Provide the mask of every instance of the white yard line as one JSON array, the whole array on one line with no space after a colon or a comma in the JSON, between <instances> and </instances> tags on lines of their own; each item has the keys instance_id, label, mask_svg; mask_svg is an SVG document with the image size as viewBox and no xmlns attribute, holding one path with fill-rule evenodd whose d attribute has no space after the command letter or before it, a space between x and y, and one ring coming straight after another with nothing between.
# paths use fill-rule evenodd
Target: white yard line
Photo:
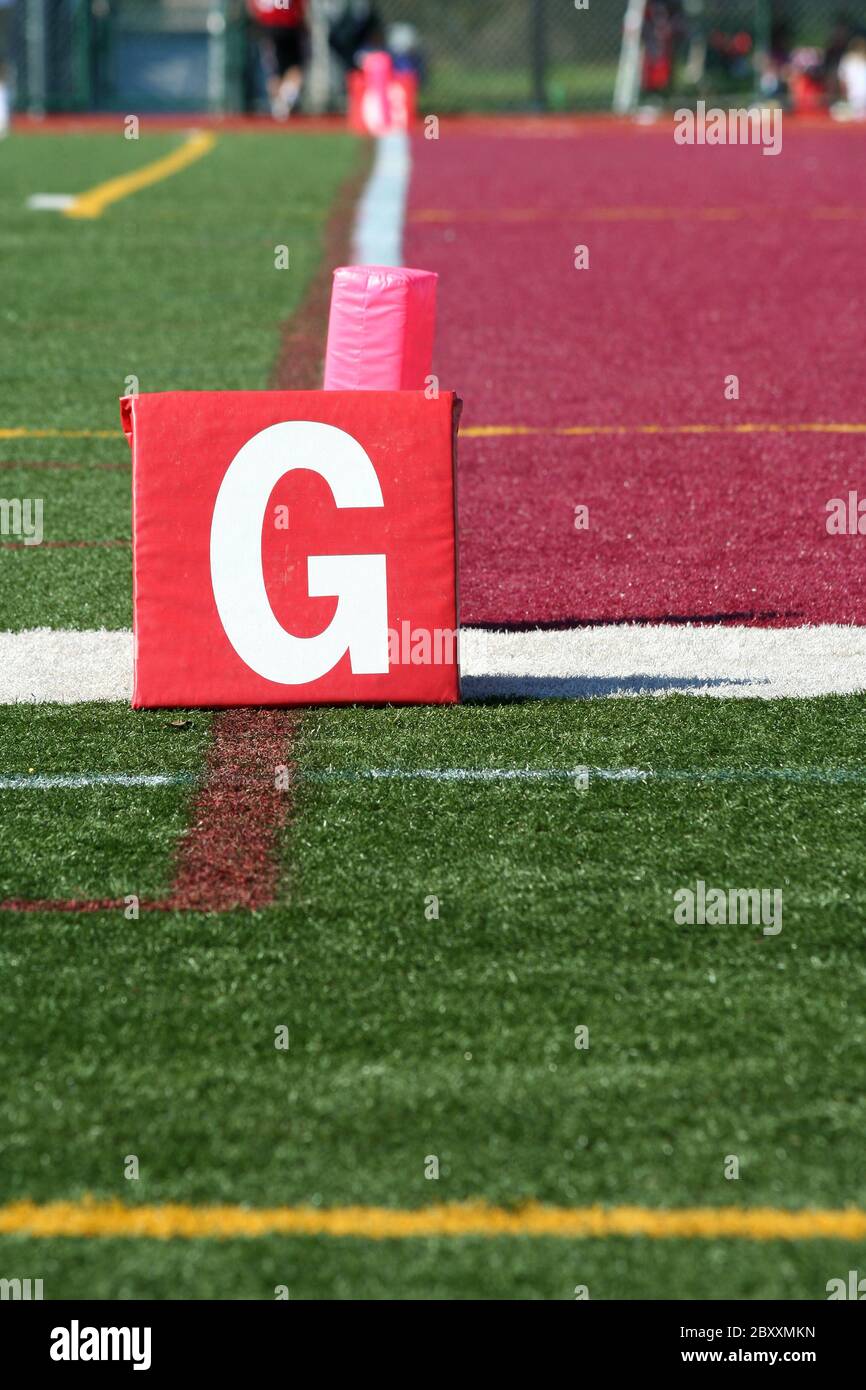
<instances>
[{"instance_id":1,"label":"white yard line","mask_svg":"<svg viewBox=\"0 0 866 1390\"><path fill-rule=\"evenodd\" d=\"M488 768L445 767L425 768L386 767L361 769L311 769L297 771L295 780L317 783L371 783L380 781L495 784L505 782L574 782L584 789L597 781L639 784L740 784L787 783L807 785L866 785L866 767L797 768L793 767L684 769L670 768L649 769L629 767L615 768L577 766L572 768ZM78 789L102 787L157 788L195 785L200 779L191 773L149 774L102 773L55 774L0 775L0 791L32 791Z\"/></svg>"},{"instance_id":2,"label":"white yard line","mask_svg":"<svg viewBox=\"0 0 866 1390\"><path fill-rule=\"evenodd\" d=\"M581 786L590 785L595 781L637 783L745 783L752 784L785 782L822 785L866 784L866 768L795 768L789 767L767 768L659 769L585 767L570 768L524 769L516 768L463 768L451 767L429 768L316 769L298 772L298 780L320 782L419 781L471 783L573 781L579 782Z\"/></svg>"},{"instance_id":3,"label":"white yard line","mask_svg":"<svg viewBox=\"0 0 866 1390\"><path fill-rule=\"evenodd\" d=\"M830 626L773 629L711 626L660 625L654 626L609 626L514 633L469 628L460 634L463 698L605 698L643 695L697 694L723 698L780 698L852 693L866 690L866 627ZM128 631L33 630L0 634L0 704L52 702L70 704L98 701L130 701L132 690L133 635Z\"/></svg>"},{"instance_id":4,"label":"white yard line","mask_svg":"<svg viewBox=\"0 0 866 1390\"><path fill-rule=\"evenodd\" d=\"M191 773L159 774L82 773L78 774L24 774L0 776L0 791L72 789L99 787L154 788L190 785L199 780Z\"/></svg>"},{"instance_id":5,"label":"white yard line","mask_svg":"<svg viewBox=\"0 0 866 1390\"><path fill-rule=\"evenodd\" d=\"M403 234L411 167L410 139L405 132L396 132L378 138L373 169L360 199L353 234L353 260L358 265L401 266L403 262Z\"/></svg>"}]
</instances>

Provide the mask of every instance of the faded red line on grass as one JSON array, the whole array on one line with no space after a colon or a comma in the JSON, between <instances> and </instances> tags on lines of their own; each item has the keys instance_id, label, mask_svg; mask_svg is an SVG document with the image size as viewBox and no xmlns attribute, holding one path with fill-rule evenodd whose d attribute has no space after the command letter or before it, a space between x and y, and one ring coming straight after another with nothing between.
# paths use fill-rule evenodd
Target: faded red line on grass
<instances>
[{"instance_id":1,"label":"faded red line on grass","mask_svg":"<svg viewBox=\"0 0 866 1390\"><path fill-rule=\"evenodd\" d=\"M298 716L292 711L276 709L234 709L215 713L204 782L193 803L189 828L182 836L175 854L173 884L165 899L139 901L140 912L167 911L224 912L238 907L257 911L275 898L278 874L278 836L291 811L294 776L291 749ZM0 902L0 911L91 913L125 908L126 899L17 899ZM277 771L282 768L281 787L277 788Z\"/></svg>"},{"instance_id":2,"label":"faded red line on grass","mask_svg":"<svg viewBox=\"0 0 866 1390\"><path fill-rule=\"evenodd\" d=\"M99 471L124 473L129 475L131 471L131 463L113 463L92 461L88 463L84 463L68 461L22 461L0 461L0 471L84 471L90 468Z\"/></svg>"},{"instance_id":3,"label":"faded red line on grass","mask_svg":"<svg viewBox=\"0 0 866 1390\"><path fill-rule=\"evenodd\" d=\"M368 176L373 156L372 144L368 143L362 149L358 165L339 192L324 228L322 256L318 267L309 283L302 303L285 325L279 354L271 378L271 384L275 389L296 390L318 389L322 385L333 270L349 260L351 248L351 226L358 199Z\"/></svg>"},{"instance_id":4,"label":"faded red line on grass","mask_svg":"<svg viewBox=\"0 0 866 1390\"><path fill-rule=\"evenodd\" d=\"M87 900L71 899L9 899L0 903L0 911L31 913L43 912L70 913L88 913L122 908L125 904L123 899L91 899Z\"/></svg>"},{"instance_id":5,"label":"faded red line on grass","mask_svg":"<svg viewBox=\"0 0 866 1390\"><path fill-rule=\"evenodd\" d=\"M131 548L131 540L123 538L113 538L109 539L79 540L61 540L33 542L21 541L6 541L0 542L0 549L7 550L84 549L116 549L120 548L127 549Z\"/></svg>"},{"instance_id":6,"label":"faded red line on grass","mask_svg":"<svg viewBox=\"0 0 866 1390\"><path fill-rule=\"evenodd\" d=\"M278 871L277 839L292 806L291 790L277 790L277 768L286 768L289 788L294 778L289 752L297 720L294 712L278 709L232 709L215 714L205 783L194 804L191 824L178 849L173 888L168 898L157 906L167 910L200 911L225 911L238 907L254 910L265 906L275 897Z\"/></svg>"}]
</instances>

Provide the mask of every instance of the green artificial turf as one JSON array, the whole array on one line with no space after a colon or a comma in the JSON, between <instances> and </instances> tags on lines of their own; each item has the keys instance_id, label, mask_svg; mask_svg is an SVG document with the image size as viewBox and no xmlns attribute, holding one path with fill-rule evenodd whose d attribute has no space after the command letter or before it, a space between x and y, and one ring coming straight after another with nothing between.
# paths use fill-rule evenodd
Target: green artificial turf
<instances>
[{"instance_id":1,"label":"green artificial turf","mask_svg":"<svg viewBox=\"0 0 866 1390\"><path fill-rule=\"evenodd\" d=\"M261 1239L206 1241L0 1239L0 1265L6 1277L43 1278L45 1299L89 1297L103 1299L273 1299L287 1296L293 1301L308 1299L401 1300L499 1299L544 1300L659 1299L685 1295L701 1299L826 1299L826 1282L862 1265L862 1247L839 1241L740 1243L721 1241L691 1242L642 1239L566 1240L520 1238L378 1241L352 1238Z\"/></svg>"},{"instance_id":2,"label":"green artificial turf","mask_svg":"<svg viewBox=\"0 0 866 1390\"><path fill-rule=\"evenodd\" d=\"M424 112L464 112L524 110L533 104L533 75L529 64L513 69L484 66L484 70L451 57L447 63L435 63L423 88L422 107ZM615 63L583 64L555 61L546 70L546 88L548 101L552 109L608 111L612 102L617 71Z\"/></svg>"},{"instance_id":3,"label":"green artificial turf","mask_svg":"<svg viewBox=\"0 0 866 1390\"><path fill-rule=\"evenodd\" d=\"M11 136L3 145L0 184L0 257L16 271L5 278L0 313L0 431L18 428L112 431L111 438L0 438L0 495L43 498L45 541L129 538L130 532L129 448L119 426L118 398L128 390L127 377L136 376L141 390L264 388L277 355L280 327L296 308L320 256L322 231L337 191L355 166L361 145L345 134L220 134L214 152L175 175L110 206L96 221L78 220L26 208L27 197L38 192L76 193L157 160L183 144L183 133L143 133L140 141L126 141L120 117L117 132L53 137ZM0 551L0 629L31 626L124 627L132 623L129 553L34 548ZM289 247L289 269L275 269L275 247ZM75 464L75 471L26 465Z\"/></svg>"},{"instance_id":4,"label":"green artificial turf","mask_svg":"<svg viewBox=\"0 0 866 1390\"><path fill-rule=\"evenodd\" d=\"M80 549L51 549L35 546L25 550L0 550L0 609L2 630L11 631L41 627L96 629L101 628L128 629L132 624L131 581L132 558L131 547Z\"/></svg>"},{"instance_id":5,"label":"green artificial turf","mask_svg":"<svg viewBox=\"0 0 866 1390\"><path fill-rule=\"evenodd\" d=\"M145 1202L417 1206L466 1198L579 1204L838 1206L866 1204L862 1164L866 881L862 837L863 782L761 780L755 770L862 768L863 697L771 702L677 698L470 705L454 709L310 710L301 719L293 816L282 835L279 900L258 914L3 913L0 917L0 1202L98 1196ZM178 135L11 138L0 151L0 252L17 265L0 302L0 425L110 430L108 438L0 439L0 493L44 498L46 540L128 540L128 446L117 429L116 398L133 372L143 388L265 386L277 351L279 325L297 304L316 260L324 218L360 147L346 136L222 135L213 155L87 224L24 209L30 192L75 192L175 148ZM47 1297L265 1297L285 1283L294 1297L571 1297L580 1283L595 1297L824 1297L826 1281L862 1264L862 1251L843 1242L262 1239L194 1242L34 1240L0 1239L0 1276L44 1278ZM0 896L40 898L163 895L190 811L190 787L0 791ZM0 773L202 772L210 715L200 711L177 729L172 714L99 705L0 709ZM0 627L129 625L128 548L0 550ZM771 938L754 926L682 927L673 922L673 891L701 879L720 886L782 888L783 932ZM369 768L582 768L691 769L695 780L446 782L357 778ZM274 245L289 244L292 270L273 270ZM128 1154L139 1157L139 1180L123 1177ZM288 1052L273 1047L281 1024L291 1033ZM740 1159L738 1181L723 1175L729 1155ZM743 771L729 782L706 778L720 768ZM424 1177L430 1154L439 1158L439 1180ZM589 1049L574 1047L578 1027L589 1028ZM241 821L232 852L246 854Z\"/></svg>"},{"instance_id":6,"label":"green artificial turf","mask_svg":"<svg viewBox=\"0 0 866 1390\"><path fill-rule=\"evenodd\" d=\"M169 886L172 852L186 824L193 787L181 785L155 788L122 788L107 786L37 790L0 790L0 810L4 831L0 845L0 898L105 899L135 894L146 899L160 896ZM205 712L156 711L136 716L119 704L90 704L62 710L49 706L0 706L0 768L2 776L81 773L184 774L193 779L200 775L211 716Z\"/></svg>"},{"instance_id":7,"label":"green artificial turf","mask_svg":"<svg viewBox=\"0 0 866 1390\"><path fill-rule=\"evenodd\" d=\"M631 766L684 769L859 766L860 697L773 703L672 698L661 701L559 702L428 710L310 711L300 734L297 817L284 836L281 903L257 915L169 916L131 926L116 915L11 917L2 925L6 1096L0 1151L0 1183L7 1197L114 1196L133 1202L361 1203L405 1206L475 1197L508 1204L531 1198L561 1204L841 1206L866 1203L861 1160L866 1052L862 1016L866 882L858 825L863 786L774 782L645 784L548 782L468 784L322 778L365 768ZM570 1269L591 1270L602 1295L818 1297L845 1253L728 1243L709 1277L704 1244L516 1242L494 1278L484 1262L485 1242L464 1242L444 1256L435 1291L568 1297ZM275 1264L253 1241L232 1253L156 1248L155 1260L125 1248L116 1268L129 1289L167 1290L187 1263L204 1289L255 1296ZM317 1240L304 1295L370 1284L390 1296L422 1288L428 1256L392 1242L367 1246ZM750 926L677 927L671 893L699 877L720 885L783 888L783 931L773 938ZM114 1278L115 1261L52 1242L65 1293L94 1273L99 1289ZM142 715L118 710L113 742L126 721L132 750ZM54 711L54 722L78 745L75 716ZM123 1159L138 1155L140 1180L124 1180ZM274 1028L289 1026L289 1051L274 1049ZM423 1175L428 1154L440 1158L438 1182ZM574 1048L574 1029L589 1026L589 1050ZM440 897L439 921L424 917L429 894ZM739 1180L724 1177L728 1155L740 1160ZM284 1258L308 1268L291 1241Z\"/></svg>"}]
</instances>

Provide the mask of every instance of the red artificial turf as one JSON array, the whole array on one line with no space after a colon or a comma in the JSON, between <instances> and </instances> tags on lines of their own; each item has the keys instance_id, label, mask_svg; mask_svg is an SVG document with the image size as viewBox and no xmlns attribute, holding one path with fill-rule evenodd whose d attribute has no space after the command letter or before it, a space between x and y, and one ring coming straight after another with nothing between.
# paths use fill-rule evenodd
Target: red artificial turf
<instances>
[{"instance_id":1,"label":"red artificial turf","mask_svg":"<svg viewBox=\"0 0 866 1390\"><path fill-rule=\"evenodd\" d=\"M772 159L755 147L679 147L661 131L585 130L578 138L488 137L451 128L440 141L415 140L405 260L441 273L436 369L443 385L465 396L464 425L600 426L866 422L863 241L866 224L866 135L787 123L782 154ZM866 538L826 534L826 502L854 488L866 497L866 433L465 438L460 444L461 620L471 623L709 620L785 625L818 622L866 622ZM590 505L590 530L574 531L574 506ZM590 270L574 269L574 248L589 246ZM724 400L725 377L739 377L740 400Z\"/></svg>"},{"instance_id":2,"label":"red artificial turf","mask_svg":"<svg viewBox=\"0 0 866 1390\"><path fill-rule=\"evenodd\" d=\"M291 808L291 791L277 787L277 769L289 767L291 742L296 722L294 714L284 710L230 709L215 714L205 783L193 807L190 827L179 846L174 880L168 900L159 905L171 910L224 911L239 906L252 910L263 907L275 897L277 876L276 838Z\"/></svg>"}]
</instances>

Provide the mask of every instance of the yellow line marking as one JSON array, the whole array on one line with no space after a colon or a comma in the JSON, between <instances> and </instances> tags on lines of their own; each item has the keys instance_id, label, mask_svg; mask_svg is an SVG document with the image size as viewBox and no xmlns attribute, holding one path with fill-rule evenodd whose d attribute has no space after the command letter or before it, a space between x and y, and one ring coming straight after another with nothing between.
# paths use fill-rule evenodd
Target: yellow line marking
<instances>
[{"instance_id":1,"label":"yellow line marking","mask_svg":"<svg viewBox=\"0 0 866 1390\"><path fill-rule=\"evenodd\" d=\"M495 210L475 209L456 210L446 209L420 209L410 214L410 221L419 223L460 222L533 222L564 219L585 221L632 220L664 221L685 218L696 220L735 220L745 215L745 209L733 207L703 208L673 208L646 206L628 207L602 207L575 209L512 208Z\"/></svg>"},{"instance_id":2,"label":"yellow line marking","mask_svg":"<svg viewBox=\"0 0 866 1390\"><path fill-rule=\"evenodd\" d=\"M601 206L582 208L548 208L454 209L424 208L413 211L408 218L412 223L432 223L472 222L481 223L519 223L564 220L575 221L667 221L672 220L731 221L749 217L790 217L798 215L800 209L760 206L672 207L645 205ZM861 220L866 218L866 208L821 206L808 209L808 217L813 220Z\"/></svg>"},{"instance_id":3,"label":"yellow line marking","mask_svg":"<svg viewBox=\"0 0 866 1390\"><path fill-rule=\"evenodd\" d=\"M39 438L115 438L122 437L123 433L122 429L69 429L47 428L8 427L0 429L0 439Z\"/></svg>"},{"instance_id":4,"label":"yellow line marking","mask_svg":"<svg viewBox=\"0 0 866 1390\"><path fill-rule=\"evenodd\" d=\"M463 427L459 432L462 438L487 438L542 435L571 436L618 435L684 435L774 433L778 434L793 433L866 434L866 423L844 423L818 422L786 424L766 423L745 423L737 425L693 424L672 426L654 425L620 426L611 425L549 426L499 425Z\"/></svg>"},{"instance_id":5,"label":"yellow line marking","mask_svg":"<svg viewBox=\"0 0 866 1390\"><path fill-rule=\"evenodd\" d=\"M786 424L768 423L745 423L736 425L692 424L670 426L658 425L619 426L615 425L545 426L505 425L468 426L460 429L460 438L486 438L551 435L564 437L645 435L679 435L771 433L866 434L866 423L815 422ZM79 429L7 427L0 429L0 440L60 438L122 438L122 429Z\"/></svg>"},{"instance_id":6,"label":"yellow line marking","mask_svg":"<svg viewBox=\"0 0 866 1390\"><path fill-rule=\"evenodd\" d=\"M28 1235L36 1237L228 1238L272 1235L350 1237L380 1239L523 1236L565 1238L625 1237L772 1240L834 1239L855 1241L866 1237L866 1212L858 1209L826 1210L723 1207L663 1210L635 1206L567 1208L548 1207L532 1202L511 1210L476 1202L436 1205L410 1210L357 1206L327 1209L296 1207L257 1209L235 1206L194 1207L181 1204L130 1207L116 1200L102 1201L87 1199L80 1202L59 1201L42 1205L25 1200L0 1208L0 1235Z\"/></svg>"},{"instance_id":7,"label":"yellow line marking","mask_svg":"<svg viewBox=\"0 0 866 1390\"><path fill-rule=\"evenodd\" d=\"M811 212L812 218L816 220L861 220L866 218L866 209L854 207L816 207Z\"/></svg>"},{"instance_id":8,"label":"yellow line marking","mask_svg":"<svg viewBox=\"0 0 866 1390\"><path fill-rule=\"evenodd\" d=\"M179 149L168 155L131 173L114 178L96 186L77 196L69 206L63 209L63 216L81 219L92 219L100 217L108 206L140 190L173 175L208 154L216 145L216 137L210 132L196 132L191 135Z\"/></svg>"}]
</instances>

